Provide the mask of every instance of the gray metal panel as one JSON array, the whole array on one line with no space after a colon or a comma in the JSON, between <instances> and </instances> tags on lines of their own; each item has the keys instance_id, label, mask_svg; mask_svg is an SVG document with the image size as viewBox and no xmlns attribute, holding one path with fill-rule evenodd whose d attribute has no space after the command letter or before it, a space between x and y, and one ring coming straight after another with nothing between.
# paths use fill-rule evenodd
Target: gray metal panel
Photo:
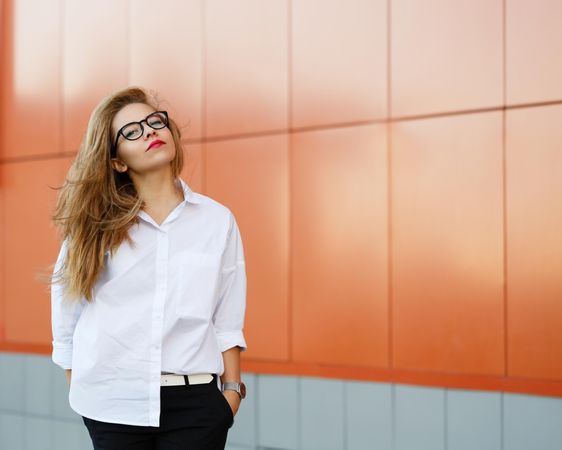
<instances>
[{"instance_id":1,"label":"gray metal panel","mask_svg":"<svg viewBox=\"0 0 562 450\"><path fill-rule=\"evenodd\" d=\"M258 442L259 446L277 448L287 450L297 450L298 444L299 415L298 406L298 378L290 376L260 375L258 379L258 384L257 396L259 416L258 425Z\"/></svg>"},{"instance_id":2,"label":"gray metal panel","mask_svg":"<svg viewBox=\"0 0 562 450\"><path fill-rule=\"evenodd\" d=\"M93 445L87 429L82 421L78 422L74 421L60 420L56 420L52 421L53 433L54 450L80 450L93 449Z\"/></svg>"},{"instance_id":3,"label":"gray metal panel","mask_svg":"<svg viewBox=\"0 0 562 450\"><path fill-rule=\"evenodd\" d=\"M504 428L505 450L562 450L562 399L560 398L505 393L504 398Z\"/></svg>"},{"instance_id":4,"label":"gray metal panel","mask_svg":"<svg viewBox=\"0 0 562 450\"><path fill-rule=\"evenodd\" d=\"M344 381L319 378L301 377L300 382L300 404L301 412L300 417L302 425L300 450L342 450L344 446Z\"/></svg>"},{"instance_id":5,"label":"gray metal panel","mask_svg":"<svg viewBox=\"0 0 562 450\"><path fill-rule=\"evenodd\" d=\"M502 446L501 426L502 420L502 402L501 393L454 389L450 389L446 391L447 403L447 428L448 450L500 450Z\"/></svg>"},{"instance_id":6,"label":"gray metal panel","mask_svg":"<svg viewBox=\"0 0 562 450\"><path fill-rule=\"evenodd\" d=\"M24 448L24 423L23 416L18 414L6 413L0 413L0 449L12 450L19 450Z\"/></svg>"},{"instance_id":7,"label":"gray metal panel","mask_svg":"<svg viewBox=\"0 0 562 450\"><path fill-rule=\"evenodd\" d=\"M45 418L26 416L24 418L24 443L23 450L59 450L52 447L53 437L52 420L49 418Z\"/></svg>"},{"instance_id":8,"label":"gray metal panel","mask_svg":"<svg viewBox=\"0 0 562 450\"><path fill-rule=\"evenodd\" d=\"M347 428L346 437L346 450L364 450L368 449L385 450L392 450L392 385L384 383L360 382L346 382L345 386L346 412L346 424Z\"/></svg>"},{"instance_id":9,"label":"gray metal panel","mask_svg":"<svg viewBox=\"0 0 562 450\"><path fill-rule=\"evenodd\" d=\"M13 413L18 412L24 412L24 361L27 356L19 353L0 353L0 380L3 380L0 384L0 410Z\"/></svg>"},{"instance_id":10,"label":"gray metal panel","mask_svg":"<svg viewBox=\"0 0 562 450\"><path fill-rule=\"evenodd\" d=\"M445 450L445 396L444 389L401 385L395 385L395 450Z\"/></svg>"},{"instance_id":11,"label":"gray metal panel","mask_svg":"<svg viewBox=\"0 0 562 450\"><path fill-rule=\"evenodd\" d=\"M53 409L53 390L51 389L52 381L52 361L44 356L32 355L31 354L24 357L24 376L23 380L25 387L24 400L24 408L26 413L43 416L51 416Z\"/></svg>"}]
</instances>

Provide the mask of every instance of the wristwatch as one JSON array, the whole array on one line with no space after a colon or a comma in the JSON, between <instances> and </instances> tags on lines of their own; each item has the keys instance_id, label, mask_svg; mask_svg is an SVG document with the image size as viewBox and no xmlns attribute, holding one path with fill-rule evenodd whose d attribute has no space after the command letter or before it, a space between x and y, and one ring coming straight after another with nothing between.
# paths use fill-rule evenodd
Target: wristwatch
<instances>
[{"instance_id":1,"label":"wristwatch","mask_svg":"<svg viewBox=\"0 0 562 450\"><path fill-rule=\"evenodd\" d=\"M239 383L235 382L226 382L222 384L222 391L229 390L233 390L238 393L240 399L244 399L246 395L246 387L244 383L242 382Z\"/></svg>"}]
</instances>

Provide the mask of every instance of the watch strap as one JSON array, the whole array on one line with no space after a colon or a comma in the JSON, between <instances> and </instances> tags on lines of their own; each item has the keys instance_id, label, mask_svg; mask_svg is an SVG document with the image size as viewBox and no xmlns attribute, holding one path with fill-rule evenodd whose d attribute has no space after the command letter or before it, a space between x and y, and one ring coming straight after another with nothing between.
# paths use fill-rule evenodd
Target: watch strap
<instances>
[{"instance_id":1,"label":"watch strap","mask_svg":"<svg viewBox=\"0 0 562 450\"><path fill-rule=\"evenodd\" d=\"M243 397L241 390L241 387L242 383L232 382L224 382L222 385L222 391L227 390L234 390L239 396L241 400Z\"/></svg>"}]
</instances>

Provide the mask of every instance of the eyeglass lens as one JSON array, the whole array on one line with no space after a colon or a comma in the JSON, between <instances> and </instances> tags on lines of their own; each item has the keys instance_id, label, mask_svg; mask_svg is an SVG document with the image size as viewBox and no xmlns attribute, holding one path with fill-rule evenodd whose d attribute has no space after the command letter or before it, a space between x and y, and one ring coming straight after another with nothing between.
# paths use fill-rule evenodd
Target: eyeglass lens
<instances>
[{"instance_id":1,"label":"eyeglass lens","mask_svg":"<svg viewBox=\"0 0 562 450\"><path fill-rule=\"evenodd\" d=\"M143 128L140 122L135 122L124 127L122 131L122 135L129 140L134 140L139 138L143 133ZM159 129L164 128L167 124L166 115L160 112L156 112L149 115L145 120L150 127L154 129Z\"/></svg>"}]
</instances>

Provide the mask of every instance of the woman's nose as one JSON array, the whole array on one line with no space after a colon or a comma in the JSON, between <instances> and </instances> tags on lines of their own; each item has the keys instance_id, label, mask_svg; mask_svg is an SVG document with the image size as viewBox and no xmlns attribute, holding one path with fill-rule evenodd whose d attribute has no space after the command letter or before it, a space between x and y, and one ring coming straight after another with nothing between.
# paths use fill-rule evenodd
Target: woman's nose
<instances>
[{"instance_id":1,"label":"woman's nose","mask_svg":"<svg viewBox=\"0 0 562 450\"><path fill-rule=\"evenodd\" d=\"M145 138L148 138L152 134L156 135L157 134L155 129L149 128L151 127L145 127L148 128L145 132Z\"/></svg>"}]
</instances>

